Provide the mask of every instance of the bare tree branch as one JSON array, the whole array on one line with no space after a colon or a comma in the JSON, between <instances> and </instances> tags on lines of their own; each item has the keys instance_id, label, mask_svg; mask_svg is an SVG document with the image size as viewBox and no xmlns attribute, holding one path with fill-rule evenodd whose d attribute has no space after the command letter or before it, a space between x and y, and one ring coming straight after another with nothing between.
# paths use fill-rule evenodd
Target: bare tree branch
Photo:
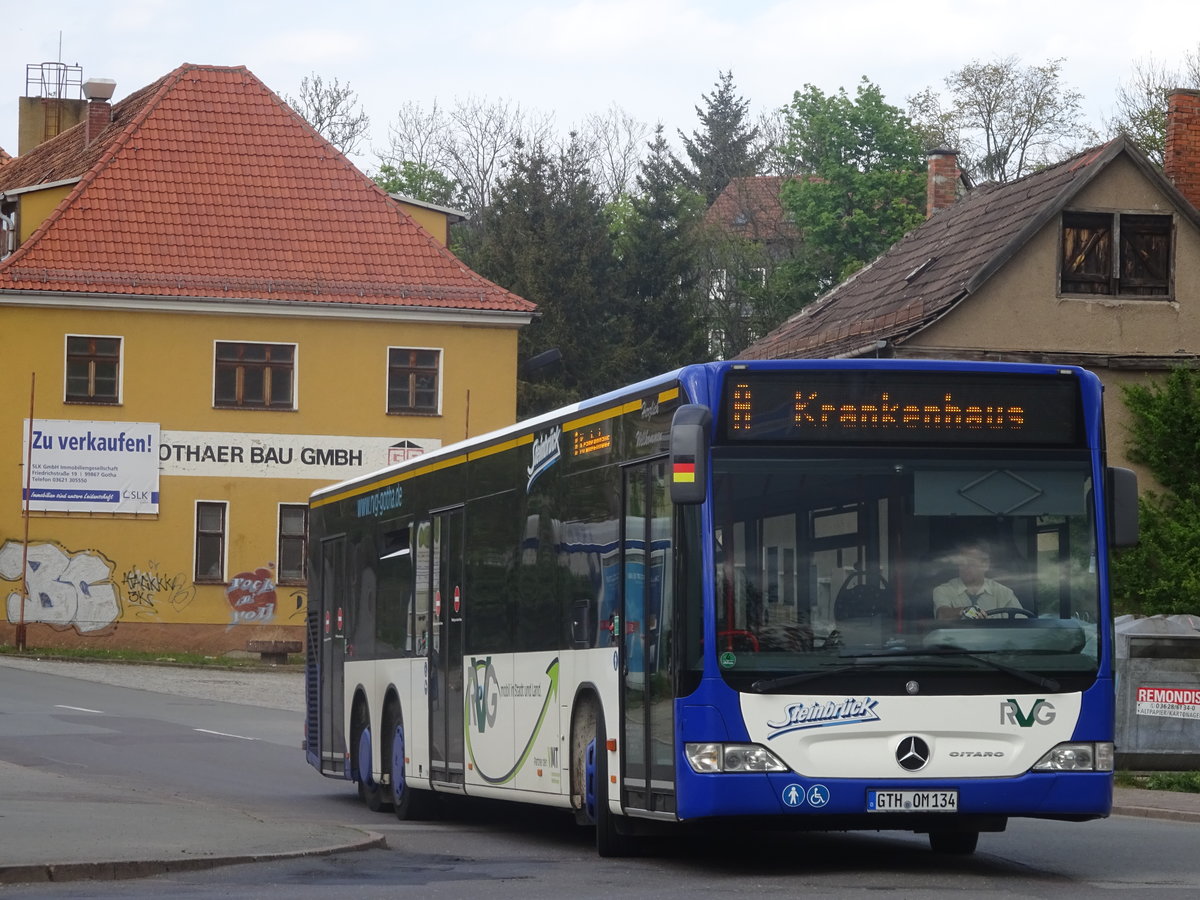
<instances>
[{"instance_id":1,"label":"bare tree branch","mask_svg":"<svg viewBox=\"0 0 1200 900\"><path fill-rule=\"evenodd\" d=\"M299 97L295 98L285 94L282 98L311 124L313 128L344 154L351 155L369 128L369 118L358 104L358 96L348 82L343 86L336 77L329 84L315 72L301 80Z\"/></svg>"},{"instance_id":2,"label":"bare tree branch","mask_svg":"<svg viewBox=\"0 0 1200 900\"><path fill-rule=\"evenodd\" d=\"M1135 61L1129 78L1120 82L1116 94L1114 117L1105 120L1106 127L1111 134L1124 133L1130 138L1157 163L1162 164L1165 140L1167 96L1171 90L1179 88L1200 88L1200 43L1196 50L1186 54L1182 69L1172 67L1151 57Z\"/></svg>"}]
</instances>

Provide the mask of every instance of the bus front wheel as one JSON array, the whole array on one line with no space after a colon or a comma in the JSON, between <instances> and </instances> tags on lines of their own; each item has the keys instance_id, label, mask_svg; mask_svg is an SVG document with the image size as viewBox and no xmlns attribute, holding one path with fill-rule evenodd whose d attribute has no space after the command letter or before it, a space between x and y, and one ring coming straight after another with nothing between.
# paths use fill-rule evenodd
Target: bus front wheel
<instances>
[{"instance_id":1,"label":"bus front wheel","mask_svg":"<svg viewBox=\"0 0 1200 900\"><path fill-rule=\"evenodd\" d=\"M636 846L631 835L623 833L620 827L622 817L613 814L609 808L608 797L609 780L607 739L603 713L597 710L593 761L591 766L592 788L589 792L594 798L595 835L597 853L602 857L621 857L634 855Z\"/></svg>"}]
</instances>

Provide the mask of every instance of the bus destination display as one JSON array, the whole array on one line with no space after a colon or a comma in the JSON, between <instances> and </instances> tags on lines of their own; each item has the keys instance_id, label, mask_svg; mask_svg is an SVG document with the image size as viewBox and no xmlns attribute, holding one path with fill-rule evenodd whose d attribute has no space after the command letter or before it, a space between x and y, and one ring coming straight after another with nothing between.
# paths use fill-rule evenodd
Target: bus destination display
<instances>
[{"instance_id":1,"label":"bus destination display","mask_svg":"<svg viewBox=\"0 0 1200 900\"><path fill-rule=\"evenodd\" d=\"M726 378L723 438L734 441L779 441L808 443L873 442L1015 444L1067 446L1075 444L1079 433L1078 385L1069 374L1060 379L1030 378L1014 374L991 377L953 372L863 372L840 374L835 372L741 373L734 371Z\"/></svg>"}]
</instances>

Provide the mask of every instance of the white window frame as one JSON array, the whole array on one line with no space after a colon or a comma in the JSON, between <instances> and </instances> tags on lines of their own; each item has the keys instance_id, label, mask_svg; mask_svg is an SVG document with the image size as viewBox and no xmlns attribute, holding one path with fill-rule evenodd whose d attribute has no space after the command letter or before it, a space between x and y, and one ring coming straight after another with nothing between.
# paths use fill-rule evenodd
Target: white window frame
<instances>
[{"instance_id":1,"label":"white window frame","mask_svg":"<svg viewBox=\"0 0 1200 900\"><path fill-rule=\"evenodd\" d=\"M447 352L444 347L404 345L397 344L388 346L385 350L385 372L384 413L391 416L441 416L443 412L443 397ZM436 410L409 410L393 412L389 410L389 397L391 389L390 380L391 368L390 359L392 350L406 351L433 352L438 353Z\"/></svg>"},{"instance_id":2,"label":"white window frame","mask_svg":"<svg viewBox=\"0 0 1200 900\"><path fill-rule=\"evenodd\" d=\"M228 584L228 561L229 539L231 528L230 501L197 499L194 502L193 527L193 564L192 568L193 580L196 584ZM220 563L221 572L219 578L213 577L201 577L198 568L200 551L199 553L200 525L199 514L201 505L213 505L222 507L222 523Z\"/></svg>"},{"instance_id":3,"label":"white window frame","mask_svg":"<svg viewBox=\"0 0 1200 900\"><path fill-rule=\"evenodd\" d=\"M69 404L117 406L123 405L123 383L125 371L125 337L120 335L106 335L77 332L72 332L64 335L63 349L63 402ZM70 354L69 347L72 338L114 340L118 342L116 400L100 400L69 398L68 393L69 365Z\"/></svg>"},{"instance_id":4,"label":"white window frame","mask_svg":"<svg viewBox=\"0 0 1200 900\"><path fill-rule=\"evenodd\" d=\"M300 401L299 395L300 383L300 351L298 342L290 341L237 339L214 339L212 346L211 401L213 410L227 410L269 412L286 412L299 410ZM293 350L291 384L291 406L231 406L217 403L217 371L218 367L217 348L219 344L235 344L277 346L291 346Z\"/></svg>"},{"instance_id":5,"label":"white window frame","mask_svg":"<svg viewBox=\"0 0 1200 900\"><path fill-rule=\"evenodd\" d=\"M279 502L277 506L276 547L276 584L281 585L307 585L309 519L309 513L308 504L301 502L295 503ZM301 540L302 564L299 578L285 577L282 568L282 548L284 536L282 526L285 508L299 508L305 511L304 531Z\"/></svg>"}]
</instances>

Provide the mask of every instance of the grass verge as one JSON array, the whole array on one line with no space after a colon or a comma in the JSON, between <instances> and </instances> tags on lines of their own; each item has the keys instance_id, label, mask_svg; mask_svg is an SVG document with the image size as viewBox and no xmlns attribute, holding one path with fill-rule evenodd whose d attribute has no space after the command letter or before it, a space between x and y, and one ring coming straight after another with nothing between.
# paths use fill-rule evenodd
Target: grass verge
<instances>
[{"instance_id":1,"label":"grass verge","mask_svg":"<svg viewBox=\"0 0 1200 900\"><path fill-rule=\"evenodd\" d=\"M257 655L241 657L222 656L218 657L192 653L178 652L115 650L92 648L28 648L21 653L14 645L0 644L0 656L34 657L45 659L182 665L187 666L205 666L227 668L276 668L272 664L264 663ZM300 664L303 660L298 654L289 658L289 663Z\"/></svg>"},{"instance_id":2,"label":"grass verge","mask_svg":"<svg viewBox=\"0 0 1200 900\"><path fill-rule=\"evenodd\" d=\"M1195 771L1177 772L1140 772L1118 771L1115 778L1116 786L1146 789L1194 793L1200 793L1200 772Z\"/></svg>"}]
</instances>

